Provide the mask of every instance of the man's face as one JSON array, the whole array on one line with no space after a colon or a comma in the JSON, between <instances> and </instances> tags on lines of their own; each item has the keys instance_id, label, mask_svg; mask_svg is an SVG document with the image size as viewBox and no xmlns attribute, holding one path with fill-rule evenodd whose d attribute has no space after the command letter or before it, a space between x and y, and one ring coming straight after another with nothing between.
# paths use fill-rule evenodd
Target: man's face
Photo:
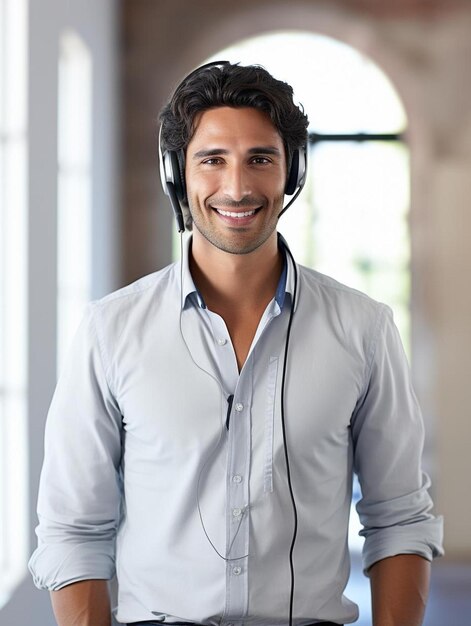
<instances>
[{"instance_id":1,"label":"man's face","mask_svg":"<svg viewBox=\"0 0 471 626\"><path fill-rule=\"evenodd\" d=\"M190 210L196 230L194 234L195 240L200 233L205 240L219 249L232 254L247 254L257 249L275 233L278 217L282 207L286 177L286 165L283 141L277 130L265 113L253 108L218 107L204 111L196 120L196 130L187 148L185 176Z\"/></svg>"}]
</instances>

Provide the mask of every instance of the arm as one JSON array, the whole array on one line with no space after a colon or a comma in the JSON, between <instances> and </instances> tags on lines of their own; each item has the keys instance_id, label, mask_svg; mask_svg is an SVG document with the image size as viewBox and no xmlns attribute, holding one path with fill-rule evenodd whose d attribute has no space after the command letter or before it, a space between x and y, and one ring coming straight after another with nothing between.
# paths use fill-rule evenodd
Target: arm
<instances>
[{"instance_id":1,"label":"arm","mask_svg":"<svg viewBox=\"0 0 471 626\"><path fill-rule=\"evenodd\" d=\"M430 573L430 563L425 559L415 554L404 554L380 560L371 567L369 572L372 596L373 626L421 626L424 614L428 593Z\"/></svg>"},{"instance_id":2,"label":"arm","mask_svg":"<svg viewBox=\"0 0 471 626\"><path fill-rule=\"evenodd\" d=\"M93 308L89 307L77 333L67 362L60 377L49 412L46 426L45 453L38 500L38 546L30 560L30 569L37 587L55 592L79 582L89 580L110 580L115 572L115 537L120 517L121 497L121 483L120 476L122 417L113 394L110 389L94 325Z\"/></svg>"},{"instance_id":3,"label":"arm","mask_svg":"<svg viewBox=\"0 0 471 626\"><path fill-rule=\"evenodd\" d=\"M429 561L442 554L442 519L432 516L432 501L428 493L429 479L421 470L421 457L423 442L423 426L420 409L411 386L408 365L390 312L386 308L384 318L378 326L372 352L372 359L364 395L357 408L352 428L356 469L362 489L362 497L356 507L364 528L360 534L366 537L363 552L364 569L371 578L375 626L414 626L420 624L427 595ZM409 621L403 621L403 616L408 616Z\"/></svg>"},{"instance_id":4,"label":"arm","mask_svg":"<svg viewBox=\"0 0 471 626\"><path fill-rule=\"evenodd\" d=\"M103 580L84 580L67 586L58 591L51 591L51 601L58 626L111 626L111 615L110 604L107 581Z\"/></svg>"}]
</instances>

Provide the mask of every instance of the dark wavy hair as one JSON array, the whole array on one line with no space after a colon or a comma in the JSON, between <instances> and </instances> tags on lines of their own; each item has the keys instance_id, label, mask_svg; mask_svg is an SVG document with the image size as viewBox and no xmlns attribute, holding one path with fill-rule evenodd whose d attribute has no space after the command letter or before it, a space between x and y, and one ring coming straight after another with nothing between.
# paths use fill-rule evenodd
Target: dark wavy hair
<instances>
[{"instance_id":1,"label":"dark wavy hair","mask_svg":"<svg viewBox=\"0 0 471 626\"><path fill-rule=\"evenodd\" d=\"M180 83L167 105L162 110L160 115L161 129L161 143L163 150L185 151L195 131L195 118L197 114L211 108L224 106L235 107L252 107L263 111L267 114L278 131L284 143L288 167L293 152L305 144L308 119L304 112L293 103L293 88L288 84L275 78L261 66L242 66L238 64L222 63L203 66L192 73Z\"/></svg>"}]
</instances>

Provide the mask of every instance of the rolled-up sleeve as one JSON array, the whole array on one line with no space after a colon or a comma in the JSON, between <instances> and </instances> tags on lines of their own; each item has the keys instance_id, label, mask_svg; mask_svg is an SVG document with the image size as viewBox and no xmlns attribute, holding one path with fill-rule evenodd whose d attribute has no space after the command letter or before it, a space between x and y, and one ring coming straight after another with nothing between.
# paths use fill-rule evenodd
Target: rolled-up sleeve
<instances>
[{"instance_id":1,"label":"rolled-up sleeve","mask_svg":"<svg viewBox=\"0 0 471 626\"><path fill-rule=\"evenodd\" d=\"M76 335L65 367L60 377L47 418L45 445L45 457L41 476L38 503L39 524L37 528L38 546L28 563L36 587L57 590L66 585L83 579L111 579L115 570L115 537L120 514L121 498L120 466L121 460L121 415L109 383L107 357L96 330L94 318L95 304L90 304Z\"/></svg>"},{"instance_id":2,"label":"rolled-up sleeve","mask_svg":"<svg viewBox=\"0 0 471 626\"><path fill-rule=\"evenodd\" d=\"M359 477L362 493L357 509L363 528L361 533L365 538L363 553L363 563L365 572L378 560L399 554L418 554L429 560L443 553L442 542L443 520L431 513L433 504L428 491L431 482L421 469L424 430L421 412L411 385L409 369L400 338L388 307L382 307L373 334L364 393L358 404L352 423L355 470Z\"/></svg>"}]
</instances>

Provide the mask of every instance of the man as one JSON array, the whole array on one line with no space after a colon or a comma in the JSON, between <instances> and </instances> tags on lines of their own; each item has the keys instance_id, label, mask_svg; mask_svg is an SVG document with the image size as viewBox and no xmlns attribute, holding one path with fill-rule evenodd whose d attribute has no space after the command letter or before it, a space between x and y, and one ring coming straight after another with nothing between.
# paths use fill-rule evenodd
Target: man
<instances>
[{"instance_id":1,"label":"man","mask_svg":"<svg viewBox=\"0 0 471 626\"><path fill-rule=\"evenodd\" d=\"M194 227L180 261L90 305L57 388L48 417L45 460L39 499L39 545L29 564L37 586L50 589L59 626L106 626L111 622L107 583L116 571L119 588L117 620L129 624L287 625L346 624L357 619L357 607L343 595L349 573L347 534L353 470L359 474L363 495L358 507L365 534L364 569L371 580L374 626L420 626L427 596L430 559L441 553L441 521L432 517L427 478L420 471L423 428L402 348L389 309L323 275L296 265L276 229L285 194L298 192L303 182L307 118L292 102L292 89L260 68L217 63L197 69L180 84L161 116L162 177L182 231L181 203Z\"/></svg>"}]
</instances>

